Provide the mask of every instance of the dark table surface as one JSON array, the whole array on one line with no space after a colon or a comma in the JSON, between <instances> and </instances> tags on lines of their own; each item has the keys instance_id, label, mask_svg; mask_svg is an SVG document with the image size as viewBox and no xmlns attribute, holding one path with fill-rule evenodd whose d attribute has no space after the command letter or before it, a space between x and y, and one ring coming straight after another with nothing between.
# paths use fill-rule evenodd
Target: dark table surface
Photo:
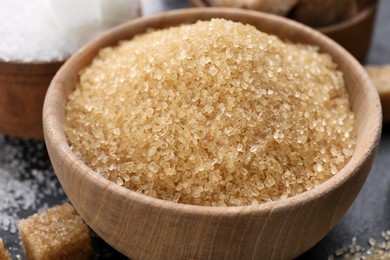
<instances>
[{"instance_id":1,"label":"dark table surface","mask_svg":"<svg viewBox=\"0 0 390 260\"><path fill-rule=\"evenodd\" d=\"M14 258L18 257L24 258L19 236L15 229L15 223L9 223L5 220L9 218L11 222L17 217L22 218L35 212L66 201L66 196L61 190L51 166L43 140L33 141L4 136L0 136L0 181L13 179L22 184L31 186L35 201L29 204L19 205L16 199L13 206L6 208L0 208L0 235ZM297 259L326 259L338 249L351 243L352 238L356 237L357 243L363 246L367 246L367 242L370 237L381 240L381 232L390 229L390 125L384 125L379 150L369 177L355 201L344 217L326 237L321 240L318 244ZM383 64L390 63L390 0L381 0L373 40L366 64ZM185 0L143 0L144 16L175 8L183 8L188 5ZM106 259L111 258L120 259L124 257L113 249L94 234L93 239L96 259ZM0 205L7 205L4 200L0 192ZM10 171L14 176L1 176Z\"/></svg>"}]
</instances>

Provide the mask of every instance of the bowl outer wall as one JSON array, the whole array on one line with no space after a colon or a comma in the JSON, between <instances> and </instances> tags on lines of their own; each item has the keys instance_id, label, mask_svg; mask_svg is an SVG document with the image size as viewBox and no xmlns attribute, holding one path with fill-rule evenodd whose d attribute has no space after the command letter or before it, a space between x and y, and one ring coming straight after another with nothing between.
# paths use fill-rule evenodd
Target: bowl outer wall
<instances>
[{"instance_id":1,"label":"bowl outer wall","mask_svg":"<svg viewBox=\"0 0 390 260\"><path fill-rule=\"evenodd\" d=\"M47 62L33 62L25 63L21 62L0 60L0 133L17 137L43 139L42 116L42 111L45 95L49 85L56 72L64 62L59 61Z\"/></svg>"},{"instance_id":2,"label":"bowl outer wall","mask_svg":"<svg viewBox=\"0 0 390 260\"><path fill-rule=\"evenodd\" d=\"M182 259L261 259L287 259L296 257L318 242L342 217L357 195L369 172L379 143L382 119L380 103L376 90L362 67L355 59L336 43L314 30L287 19L259 12L224 8L197 8L164 13L159 15L134 20L113 29L83 47L64 64L51 83L45 101L43 115L45 139L53 166L63 188L73 205L91 228L108 243L122 253L134 259L159 259L163 258ZM316 188L296 196L284 200L262 204L257 206L229 207L210 207L179 204L152 198L129 190L107 180L87 167L69 148L63 129L66 99L74 88L78 78L78 71L89 64L101 47L116 45L119 40L128 39L137 34L142 33L148 28L162 28L198 20L207 20L214 17L218 17L251 24L264 31L293 41L318 45L321 51L327 52L332 56L343 72L353 108L356 115L356 128L358 135L355 153L346 166L336 175Z\"/></svg>"}]
</instances>

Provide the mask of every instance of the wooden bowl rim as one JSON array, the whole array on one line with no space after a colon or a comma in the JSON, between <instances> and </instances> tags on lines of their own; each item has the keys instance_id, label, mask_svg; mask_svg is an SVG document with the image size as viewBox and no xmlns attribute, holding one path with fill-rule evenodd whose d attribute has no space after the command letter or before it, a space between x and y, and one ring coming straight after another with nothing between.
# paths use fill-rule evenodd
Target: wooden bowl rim
<instances>
[{"instance_id":1,"label":"wooden bowl rim","mask_svg":"<svg viewBox=\"0 0 390 260\"><path fill-rule=\"evenodd\" d=\"M18 84L28 84L29 80L36 77L49 77L48 82L55 74L58 70L64 63L65 61L40 62L33 62L29 63L19 62L13 62L15 61L9 62L0 60L0 77L3 76L11 82L24 82ZM43 86L39 87L48 89L48 84ZM1 86L5 88L10 86L5 85Z\"/></svg>"},{"instance_id":2,"label":"wooden bowl rim","mask_svg":"<svg viewBox=\"0 0 390 260\"><path fill-rule=\"evenodd\" d=\"M230 8L191 8L171 11L151 16L138 18L118 26L110 30L86 44L67 60L57 73L50 85L46 96L43 111L44 134L46 142L56 149L55 153L62 155L62 164L80 166L79 171L66 174L79 174L91 184L102 190L117 194L122 200L132 200L149 207L165 208L170 210L188 214L219 216L223 215L233 216L239 214L267 213L278 210L287 210L292 207L301 205L317 199L329 193L346 182L352 177L359 173L359 169L367 164L370 157L374 155L378 146L381 134L382 118L379 97L376 90L362 66L347 52L335 42L314 29L289 19L274 15L255 11ZM73 63L98 41L108 38L126 28L134 29L139 25L146 25L157 24L165 19L194 16L201 20L211 19L211 17L219 17L225 14L248 16L255 16L259 21L267 20L278 25L283 24L296 31L302 31L306 34L318 38L318 42L322 42L344 56L348 63L351 64L358 80L368 82L366 87L367 93L366 98L369 99L375 113L365 122L371 126L370 131L365 138L362 147L357 146L351 159L337 174L313 189L285 199L254 205L221 207L203 206L177 203L147 196L125 188L105 178L85 165L72 151L69 146L62 125L57 117L52 116L51 109L48 104L51 98L54 104L61 104L64 100L62 89L55 89L61 87L64 76L63 74L67 67L71 67ZM63 107L60 113L64 113Z\"/></svg>"}]
</instances>

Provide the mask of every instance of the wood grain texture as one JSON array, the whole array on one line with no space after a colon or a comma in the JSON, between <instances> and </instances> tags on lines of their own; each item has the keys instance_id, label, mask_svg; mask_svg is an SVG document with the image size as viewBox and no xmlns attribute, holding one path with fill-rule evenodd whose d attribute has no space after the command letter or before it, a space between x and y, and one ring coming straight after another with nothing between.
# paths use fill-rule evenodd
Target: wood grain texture
<instances>
[{"instance_id":1,"label":"wood grain texture","mask_svg":"<svg viewBox=\"0 0 390 260\"><path fill-rule=\"evenodd\" d=\"M44 98L48 87L52 79L57 71L64 62L32 63L28 63L8 62L0 61L0 133L25 138L43 138L42 119L42 110Z\"/></svg>"},{"instance_id":2,"label":"wood grain texture","mask_svg":"<svg viewBox=\"0 0 390 260\"><path fill-rule=\"evenodd\" d=\"M365 60L369 49L373 31L377 7L377 0L364 0L358 1L358 5L362 8L358 13L351 18L342 22L332 25L316 28L316 29L334 40L342 46L361 62ZM190 4L194 7L210 7L208 0L190 0Z\"/></svg>"},{"instance_id":3,"label":"wood grain texture","mask_svg":"<svg viewBox=\"0 0 390 260\"><path fill-rule=\"evenodd\" d=\"M342 217L358 193L368 174L376 152L381 132L382 118L379 97L367 74L358 62L342 48L316 31L287 19L263 13L236 9L212 8L201 9L197 8L170 12L155 16L138 19L120 26L89 43L68 60L53 79L46 96L43 112L43 118L45 138L51 161L62 186L75 208L95 232L107 242L119 251L133 259L290 259L299 255L319 241ZM128 39L151 28L161 28L213 18L218 17L255 25L260 30L297 42L314 44L320 46L320 50L330 54L343 72L356 117L356 130L358 134L356 150L350 161L338 174L319 186L305 193L283 200L255 206L231 207L212 207L178 204L149 197L124 188L107 180L87 167L69 148L63 128L65 117L64 107L68 96L75 87L78 77L78 71L89 64L100 48L117 44L119 40Z\"/></svg>"}]
</instances>

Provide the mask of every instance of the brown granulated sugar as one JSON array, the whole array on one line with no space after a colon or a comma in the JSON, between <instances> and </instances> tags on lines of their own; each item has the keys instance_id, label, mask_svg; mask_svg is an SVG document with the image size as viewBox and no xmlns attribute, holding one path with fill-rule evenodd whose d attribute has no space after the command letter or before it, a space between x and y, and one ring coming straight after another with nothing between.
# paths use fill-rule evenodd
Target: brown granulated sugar
<instances>
[{"instance_id":1,"label":"brown granulated sugar","mask_svg":"<svg viewBox=\"0 0 390 260\"><path fill-rule=\"evenodd\" d=\"M255 204L287 198L311 189L322 183L340 170L353 154L355 143L354 118L344 83L343 76L329 55L319 53L315 46L287 43L274 36L261 32L254 27L221 19L214 19L167 29L150 32L122 42L117 46L102 49L91 65L82 70L76 90L70 95L66 108L66 135L71 148L88 166L119 185L153 197L187 204L219 206L233 206Z\"/></svg>"}]
</instances>

